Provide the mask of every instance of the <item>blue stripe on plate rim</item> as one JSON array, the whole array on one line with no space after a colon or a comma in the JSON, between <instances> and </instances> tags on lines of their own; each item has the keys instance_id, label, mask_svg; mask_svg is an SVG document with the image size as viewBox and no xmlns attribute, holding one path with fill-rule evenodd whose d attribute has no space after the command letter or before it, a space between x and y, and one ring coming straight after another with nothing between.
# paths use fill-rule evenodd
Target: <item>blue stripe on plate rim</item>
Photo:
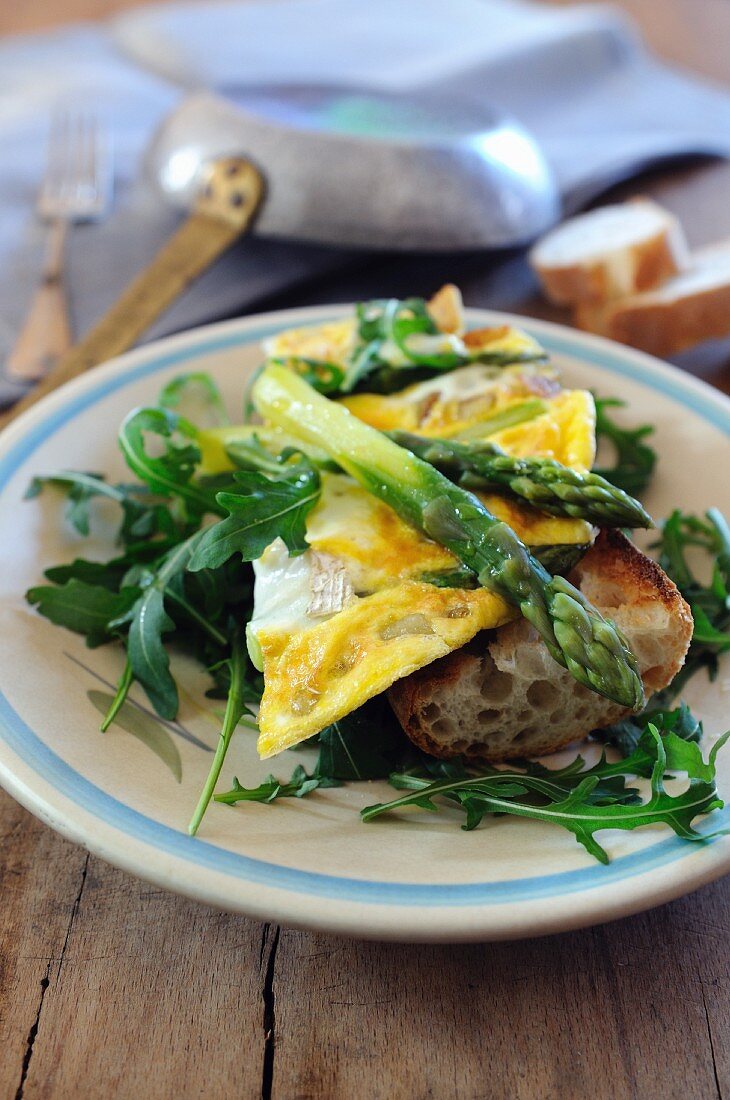
<instances>
[{"instance_id":1,"label":"blue stripe on plate rim","mask_svg":"<svg viewBox=\"0 0 730 1100\"><path fill-rule=\"evenodd\" d=\"M687 858L698 849L673 835L638 852L614 859L609 866L594 865L576 870L522 879L452 884L426 884L355 879L301 870L234 853L155 821L98 788L59 757L24 721L0 691L0 737L25 763L32 767L67 798L123 833L175 857L239 879L297 893L375 904L430 906L478 906L531 901L546 897L581 892L620 881ZM216 336L203 336L193 344L162 353L125 372L112 375L55 410L22 437L0 462L0 491L41 442L80 412L117 390L133 382L199 356L267 339L289 322L281 322ZM538 324L536 333L549 351L586 360L603 369L635 379L682 402L706 420L730 435L730 404L678 374L645 370L640 358L626 357L602 341L561 336L556 326ZM713 816L712 829L730 825L730 807Z\"/></svg>"}]
</instances>

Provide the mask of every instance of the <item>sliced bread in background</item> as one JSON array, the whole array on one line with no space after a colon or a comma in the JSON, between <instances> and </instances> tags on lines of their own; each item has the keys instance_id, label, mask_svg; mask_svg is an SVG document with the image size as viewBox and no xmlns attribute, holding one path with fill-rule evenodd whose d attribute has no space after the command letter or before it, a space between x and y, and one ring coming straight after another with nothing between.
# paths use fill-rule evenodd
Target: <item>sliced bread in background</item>
<instances>
[{"instance_id":1,"label":"sliced bread in background","mask_svg":"<svg viewBox=\"0 0 730 1100\"><path fill-rule=\"evenodd\" d=\"M494 762L512 758L540 756L585 738L593 730L615 722L628 712L584 687L552 659L543 641L524 618L501 628L394 684L389 691L389 700L407 735L415 744L434 756L447 758L459 755ZM590 601L621 628L637 658L647 696L669 684L683 663L693 630L692 614L676 587L657 564L643 554L618 531L603 531L571 576Z\"/></svg>"},{"instance_id":2,"label":"sliced bread in background","mask_svg":"<svg viewBox=\"0 0 730 1100\"><path fill-rule=\"evenodd\" d=\"M708 339L730 336L730 240L699 250L693 254L690 269L671 279L655 290L596 305L582 304L576 308L575 323L582 329L608 337L660 357L671 356Z\"/></svg>"},{"instance_id":3,"label":"sliced bread in background","mask_svg":"<svg viewBox=\"0 0 730 1100\"><path fill-rule=\"evenodd\" d=\"M576 305L584 303L601 303L657 287L686 267L690 257L681 224L673 215L649 199L638 198L629 202L601 207L569 219L550 232L535 245L530 254L530 261L549 300L558 305Z\"/></svg>"}]
</instances>

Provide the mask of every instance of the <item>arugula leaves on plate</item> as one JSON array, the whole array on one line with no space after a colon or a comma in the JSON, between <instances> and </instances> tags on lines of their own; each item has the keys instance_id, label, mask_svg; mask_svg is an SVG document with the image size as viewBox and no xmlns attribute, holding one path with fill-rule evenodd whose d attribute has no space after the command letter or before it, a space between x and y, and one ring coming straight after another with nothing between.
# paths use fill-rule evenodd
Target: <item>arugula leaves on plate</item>
<instances>
[{"instance_id":1,"label":"arugula leaves on plate","mask_svg":"<svg viewBox=\"0 0 730 1100\"><path fill-rule=\"evenodd\" d=\"M204 531L189 562L190 571L218 568L237 553L247 562L258 558L277 537L282 538L293 557L307 550L305 519L320 497L320 479L318 471L305 456L299 454L293 462L285 461L273 475L251 470L239 470L233 476L235 491L219 492L216 497L217 504L230 515Z\"/></svg>"},{"instance_id":2,"label":"arugula leaves on plate","mask_svg":"<svg viewBox=\"0 0 730 1100\"><path fill-rule=\"evenodd\" d=\"M592 736L597 740L613 746L626 758L635 752L644 733L647 719L662 733L672 732L683 741L699 743L703 736L703 724L692 713L688 705L682 701L675 710L662 710L658 708L656 695L641 715L630 715L609 726L594 732Z\"/></svg>"},{"instance_id":3,"label":"arugula leaves on plate","mask_svg":"<svg viewBox=\"0 0 730 1100\"><path fill-rule=\"evenodd\" d=\"M208 479L200 475L199 427L188 417L191 401L218 424L227 420L218 388L203 374L175 378L163 391L157 407L132 411L122 425L118 442L137 483L108 484L99 474L71 471L32 481L28 497L52 487L66 495L68 521L79 536L90 534L96 508L109 501L120 509L119 551L105 563L80 558L46 570L48 584L32 587L26 596L48 620L84 635L91 646L117 640L125 647L125 666L101 728L107 729L136 681L144 688L158 714L169 720L178 712L178 691L169 657L172 647L190 652L210 671L211 697L227 700L213 763L189 827L194 834L211 799L228 804L303 796L343 782L387 778L402 796L362 811L366 821L407 806L435 811L443 800L466 813L465 828L472 829L488 814L509 814L562 824L601 862L609 858L594 836L602 828L629 829L664 822L689 839L698 839L693 819L721 805L715 786L715 759L723 737L704 761L698 745L703 729L685 705L667 710L669 700L699 667L716 675L718 655L730 648L730 530L716 509L699 518L675 511L661 528L660 561L691 604L696 626L685 672L641 716L625 719L599 734L625 757L612 763L605 755L589 769L579 757L565 768L551 769L534 762L501 769L433 759L410 745L383 694L329 726L313 739L318 755L309 771L298 764L288 782L270 776L250 790L235 779L232 791L213 795L235 729L255 725L251 712L263 691L263 680L248 658L241 631L252 614L253 575L251 564L274 539L282 537L292 555L306 551L306 518L321 494L318 465L292 447L274 455L254 436L240 445L236 470ZM439 352L420 339L438 335L422 301L370 303L359 310L356 370L346 378L336 366L303 359L296 368L327 393L364 386L388 390L423 371L431 374L460 364L446 345ZM657 457L646 441L652 428L623 429L606 412L620 401L597 398L598 433L613 442L618 461L602 475L633 494L646 487ZM690 785L678 795L665 791L666 770L687 772ZM709 559L708 583L699 580L688 558L699 553ZM632 777L651 779L651 794L643 801ZM431 583L465 584L454 570Z\"/></svg>"},{"instance_id":4,"label":"arugula leaves on plate","mask_svg":"<svg viewBox=\"0 0 730 1100\"><path fill-rule=\"evenodd\" d=\"M364 780L382 778L401 762L411 747L384 694L370 700L354 711L328 726L317 735L319 754L314 771L314 776L345 780Z\"/></svg>"},{"instance_id":5,"label":"arugula leaves on plate","mask_svg":"<svg viewBox=\"0 0 730 1100\"><path fill-rule=\"evenodd\" d=\"M619 488L634 496L640 496L649 485L657 462L657 452L645 441L656 431L652 425L645 424L635 428L623 428L608 414L608 409L625 407L627 403L617 398L602 398L594 395L596 410L596 436L599 443L603 438L610 443L615 453L615 464L610 467L596 467L593 472L603 477Z\"/></svg>"},{"instance_id":6,"label":"arugula leaves on plate","mask_svg":"<svg viewBox=\"0 0 730 1100\"><path fill-rule=\"evenodd\" d=\"M672 732L664 735L649 721L635 753L617 765L608 763L604 757L594 768L577 770L573 765L554 773L538 765L512 770L487 769L481 774L451 774L439 779L412 773L396 773L389 778L392 785L407 792L391 802L374 804L360 812L366 823L382 815L413 807L432 812L440 810L437 798L457 806L467 817L463 829L475 829L487 814L507 814L559 825L572 833L591 855L604 864L609 862L608 854L595 838L596 832L606 829L632 830L645 825L667 824L683 839L701 841L710 837L693 829L694 819L723 806L715 785L716 756L730 736L730 730L716 743L705 762L696 743L684 741ZM605 782L633 774L645 774L650 766L651 794L645 802L623 783L613 789ZM668 766L686 769L689 781L685 790L672 795L663 786Z\"/></svg>"},{"instance_id":7,"label":"arugula leaves on plate","mask_svg":"<svg viewBox=\"0 0 730 1100\"><path fill-rule=\"evenodd\" d=\"M55 624L86 636L88 647L93 648L113 639L116 634L113 624L120 617L128 614L138 598L139 591L137 587L122 587L116 592L105 586L71 577L59 586L36 586L28 590L26 598L45 617Z\"/></svg>"},{"instance_id":8,"label":"arugula leaves on plate","mask_svg":"<svg viewBox=\"0 0 730 1100\"><path fill-rule=\"evenodd\" d=\"M281 797L291 797L302 798L315 790L341 786L340 781L326 776L309 775L302 765L298 765L294 770L289 782L281 781L271 774L257 787L248 789L242 786L235 776L234 785L230 791L213 796L216 802L231 805L244 801L270 803Z\"/></svg>"},{"instance_id":9,"label":"arugula leaves on plate","mask_svg":"<svg viewBox=\"0 0 730 1100\"><path fill-rule=\"evenodd\" d=\"M660 539L653 547L659 551L659 563L673 580L690 606L694 621L693 637L685 664L670 686L660 695L663 702L671 700L697 671L704 668L712 681L717 676L720 655L730 650L730 528L724 515L717 509L710 509L703 518L676 509L660 527ZM705 584L698 576L698 572L704 572L708 579Z\"/></svg>"}]
</instances>

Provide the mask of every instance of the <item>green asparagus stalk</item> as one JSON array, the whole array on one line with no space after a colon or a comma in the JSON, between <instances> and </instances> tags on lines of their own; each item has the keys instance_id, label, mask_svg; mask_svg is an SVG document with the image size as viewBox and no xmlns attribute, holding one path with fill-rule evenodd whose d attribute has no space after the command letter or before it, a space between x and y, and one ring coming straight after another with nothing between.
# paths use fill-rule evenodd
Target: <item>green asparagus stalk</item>
<instances>
[{"instance_id":1,"label":"green asparagus stalk","mask_svg":"<svg viewBox=\"0 0 730 1100\"><path fill-rule=\"evenodd\" d=\"M306 442L325 449L335 461L363 486L392 507L406 521L449 550L476 574L480 584L516 606L541 635L555 660L568 669L580 683L628 708L639 709L644 703L643 688L634 657L618 629L608 621L564 578L551 576L533 556L509 526L492 515L473 494L453 484L436 469L349 413L345 408L317 394L305 381L285 369L271 364L261 375L251 393L259 414Z\"/></svg>"},{"instance_id":2,"label":"green asparagus stalk","mask_svg":"<svg viewBox=\"0 0 730 1100\"><path fill-rule=\"evenodd\" d=\"M389 433L392 439L445 474L449 479L465 488L490 490L519 499L551 515L580 518L601 527L652 528L652 520L638 501L597 474L578 472L554 460L541 458L516 458L509 455L496 444L487 442L465 443L454 440L433 439L401 431Z\"/></svg>"}]
</instances>

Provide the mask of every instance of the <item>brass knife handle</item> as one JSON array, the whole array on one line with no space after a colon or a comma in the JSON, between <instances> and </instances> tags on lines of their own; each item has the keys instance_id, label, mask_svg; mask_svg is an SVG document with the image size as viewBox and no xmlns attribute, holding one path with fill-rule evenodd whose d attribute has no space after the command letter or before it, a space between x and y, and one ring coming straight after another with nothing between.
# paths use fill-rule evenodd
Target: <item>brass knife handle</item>
<instances>
[{"instance_id":1,"label":"brass knife handle","mask_svg":"<svg viewBox=\"0 0 730 1100\"><path fill-rule=\"evenodd\" d=\"M254 166L240 157L217 160L192 213L160 250L152 261L129 285L116 302L90 332L61 358L56 367L11 409L0 415L0 429L47 394L89 369L127 350L182 291L249 228L264 193L263 178Z\"/></svg>"}]
</instances>

